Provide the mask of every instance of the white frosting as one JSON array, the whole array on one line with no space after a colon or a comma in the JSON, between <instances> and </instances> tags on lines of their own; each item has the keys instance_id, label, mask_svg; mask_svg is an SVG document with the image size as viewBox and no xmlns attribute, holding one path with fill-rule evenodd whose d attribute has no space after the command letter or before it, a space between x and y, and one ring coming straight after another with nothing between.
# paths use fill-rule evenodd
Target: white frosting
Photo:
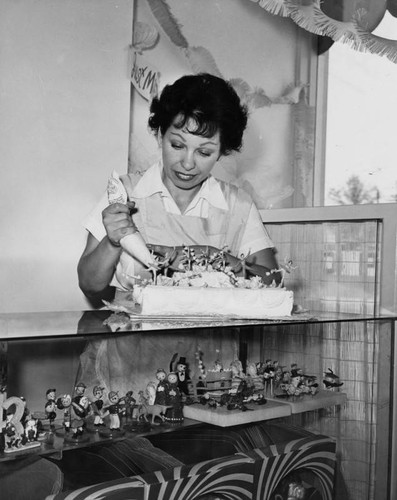
<instances>
[{"instance_id":1,"label":"white frosting","mask_svg":"<svg viewBox=\"0 0 397 500\"><path fill-rule=\"evenodd\" d=\"M240 288L215 288L207 287L203 288L176 286L159 286L149 285L141 288L137 286L134 290L134 300L141 305L141 314L159 316L223 316L250 319L263 319L290 316L292 311L293 303L293 292L282 288L261 288L256 290Z\"/></svg>"}]
</instances>

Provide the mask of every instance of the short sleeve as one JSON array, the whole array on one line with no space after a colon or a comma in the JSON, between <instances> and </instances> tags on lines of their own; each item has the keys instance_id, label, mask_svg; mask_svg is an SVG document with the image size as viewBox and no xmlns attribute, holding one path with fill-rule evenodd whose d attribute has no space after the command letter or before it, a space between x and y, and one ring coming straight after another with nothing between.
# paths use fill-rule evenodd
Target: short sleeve
<instances>
[{"instance_id":1,"label":"short sleeve","mask_svg":"<svg viewBox=\"0 0 397 500\"><path fill-rule=\"evenodd\" d=\"M109 205L108 200L107 193L104 194L98 203L83 221L83 226L100 242L106 235L106 231L102 219L102 211Z\"/></svg>"},{"instance_id":2,"label":"short sleeve","mask_svg":"<svg viewBox=\"0 0 397 500\"><path fill-rule=\"evenodd\" d=\"M252 203L243 235L241 241L239 254L248 255L248 253L253 254L261 250L275 247L264 225L258 210L254 204Z\"/></svg>"}]
</instances>

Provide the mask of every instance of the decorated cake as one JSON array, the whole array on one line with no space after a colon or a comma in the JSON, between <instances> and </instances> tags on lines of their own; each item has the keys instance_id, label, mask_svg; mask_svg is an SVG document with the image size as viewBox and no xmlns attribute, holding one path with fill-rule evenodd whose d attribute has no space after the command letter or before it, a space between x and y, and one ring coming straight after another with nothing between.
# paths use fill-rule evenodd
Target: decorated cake
<instances>
[{"instance_id":1,"label":"decorated cake","mask_svg":"<svg viewBox=\"0 0 397 500\"><path fill-rule=\"evenodd\" d=\"M293 292L288 290L281 285L276 286L274 280L267 286L259 275L248 278L236 276L231 267L226 264L222 253L198 258L186 246L185 251L186 258L180 272L176 272L170 277L159 274L154 270L154 281L135 285L132 296L139 313L145 316L218 316L231 318L262 319L290 316L293 308ZM271 272L281 272L281 270Z\"/></svg>"}]
</instances>

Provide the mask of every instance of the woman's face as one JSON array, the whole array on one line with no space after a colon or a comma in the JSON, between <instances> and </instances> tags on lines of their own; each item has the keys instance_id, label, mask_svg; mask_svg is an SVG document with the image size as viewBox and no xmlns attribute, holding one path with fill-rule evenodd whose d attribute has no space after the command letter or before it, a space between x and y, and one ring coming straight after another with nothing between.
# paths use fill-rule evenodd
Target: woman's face
<instances>
[{"instance_id":1,"label":"woman's face","mask_svg":"<svg viewBox=\"0 0 397 500\"><path fill-rule=\"evenodd\" d=\"M214 136L209 138L192 134L188 130L194 130L195 126L194 122L190 121L181 129L172 124L168 129L162 138L163 180L165 184L172 194L174 189L189 190L199 189L201 185L209 175L220 156L220 137L218 131Z\"/></svg>"}]
</instances>

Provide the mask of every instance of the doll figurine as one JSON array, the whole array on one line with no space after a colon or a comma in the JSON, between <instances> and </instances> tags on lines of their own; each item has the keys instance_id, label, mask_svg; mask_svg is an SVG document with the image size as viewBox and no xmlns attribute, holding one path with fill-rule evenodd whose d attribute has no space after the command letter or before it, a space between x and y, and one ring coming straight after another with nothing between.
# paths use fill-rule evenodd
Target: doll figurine
<instances>
[{"instance_id":1,"label":"doll figurine","mask_svg":"<svg viewBox=\"0 0 397 500\"><path fill-rule=\"evenodd\" d=\"M168 373L167 382L168 382L166 394L166 405L171 407L166 410L165 416L165 420L169 422L181 422L184 420L183 413L183 409L182 396L178 384L178 375L174 372Z\"/></svg>"},{"instance_id":2,"label":"doll figurine","mask_svg":"<svg viewBox=\"0 0 397 500\"><path fill-rule=\"evenodd\" d=\"M94 386L93 391L94 400L91 403L91 407L94 414L94 426L98 427L101 426L105 426L103 418L107 415L103 408L104 407L103 394L104 388L99 386Z\"/></svg>"},{"instance_id":3,"label":"doll figurine","mask_svg":"<svg viewBox=\"0 0 397 500\"><path fill-rule=\"evenodd\" d=\"M70 431L71 423L71 411L72 399L70 394L65 394L62 396L56 399L56 405L59 410L63 410L63 426L65 430L65 432L69 432Z\"/></svg>"},{"instance_id":4,"label":"doll figurine","mask_svg":"<svg viewBox=\"0 0 397 500\"><path fill-rule=\"evenodd\" d=\"M53 400L48 400L45 405L45 410L46 418L49 420L50 428L53 428L54 424L54 420L56 419L56 402Z\"/></svg>"},{"instance_id":5,"label":"doll figurine","mask_svg":"<svg viewBox=\"0 0 397 500\"><path fill-rule=\"evenodd\" d=\"M167 382L166 380L167 376L165 370L161 368L157 370L156 374L156 378L158 382L157 385L156 389L155 404L164 405L166 404L166 398Z\"/></svg>"},{"instance_id":6,"label":"doll figurine","mask_svg":"<svg viewBox=\"0 0 397 500\"><path fill-rule=\"evenodd\" d=\"M37 440L38 432L37 424L37 420L33 418L31 414L27 417L25 425L24 430L25 437L27 442L33 442Z\"/></svg>"},{"instance_id":7,"label":"doll figurine","mask_svg":"<svg viewBox=\"0 0 397 500\"><path fill-rule=\"evenodd\" d=\"M75 389L73 400L73 402L77 403L78 404L81 397L84 396L86 388L86 385L82 382L80 382L76 384Z\"/></svg>"},{"instance_id":8,"label":"doll figurine","mask_svg":"<svg viewBox=\"0 0 397 500\"><path fill-rule=\"evenodd\" d=\"M124 406L124 411L125 417L127 421L132 420L134 412L134 408L136 405L136 400L133 396L133 391L132 390L128 391L127 391L126 395L122 398Z\"/></svg>"},{"instance_id":9,"label":"doll figurine","mask_svg":"<svg viewBox=\"0 0 397 500\"><path fill-rule=\"evenodd\" d=\"M46 396L45 411L46 417L49 421L50 427L53 427L54 420L56 419L56 389L54 388L49 388L46 392Z\"/></svg>"},{"instance_id":10,"label":"doll figurine","mask_svg":"<svg viewBox=\"0 0 397 500\"><path fill-rule=\"evenodd\" d=\"M178 385L180 392L184 394L185 395L189 395L189 385L188 387L189 377L187 371L187 365L185 357L180 357L176 365L176 372L178 379Z\"/></svg>"},{"instance_id":11,"label":"doll figurine","mask_svg":"<svg viewBox=\"0 0 397 500\"><path fill-rule=\"evenodd\" d=\"M117 391L109 391L108 397L110 404L106 409L108 410L110 417L110 430L120 430L120 414L122 411L122 407L120 403L120 397Z\"/></svg>"},{"instance_id":12,"label":"doll figurine","mask_svg":"<svg viewBox=\"0 0 397 500\"><path fill-rule=\"evenodd\" d=\"M87 396L82 395L80 398L78 403L72 400L72 412L71 429L73 433L73 439L79 439L83 434L85 425L85 421L90 412L90 402Z\"/></svg>"}]
</instances>

